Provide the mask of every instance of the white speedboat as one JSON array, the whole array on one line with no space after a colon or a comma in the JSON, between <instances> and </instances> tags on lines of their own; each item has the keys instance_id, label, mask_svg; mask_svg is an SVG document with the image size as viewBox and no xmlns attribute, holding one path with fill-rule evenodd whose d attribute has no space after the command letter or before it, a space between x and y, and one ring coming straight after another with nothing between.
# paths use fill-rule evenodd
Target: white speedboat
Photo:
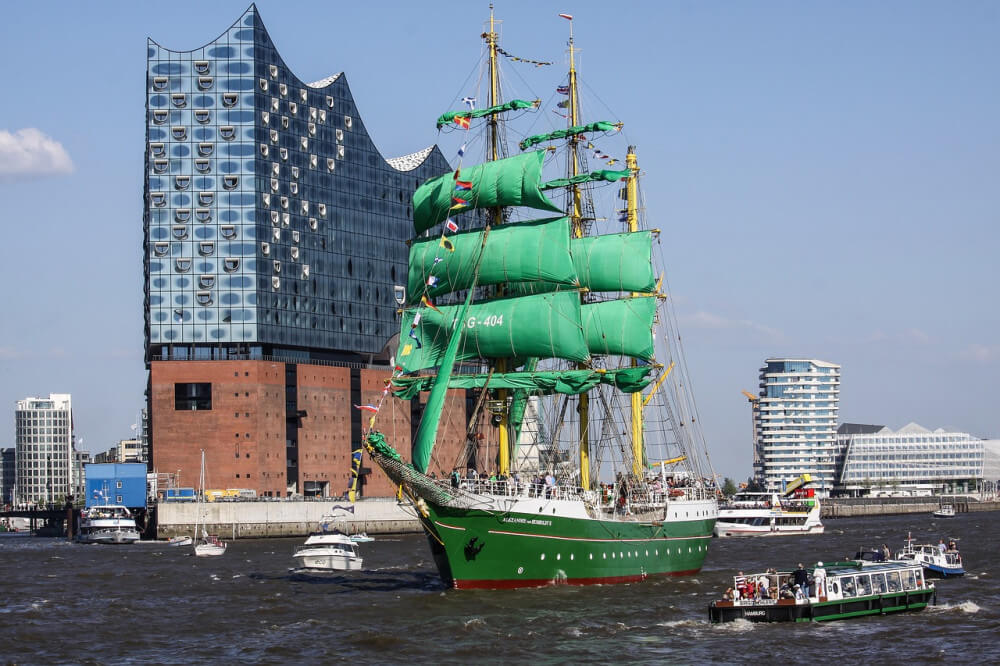
<instances>
[{"instance_id":1,"label":"white speedboat","mask_svg":"<svg viewBox=\"0 0 1000 666\"><path fill-rule=\"evenodd\" d=\"M298 566L291 570L293 574L321 575L347 571L357 571L361 569L363 560L358 553L356 544L349 536L339 533L323 533L311 535L294 553L293 557Z\"/></svg>"},{"instance_id":2,"label":"white speedboat","mask_svg":"<svg viewBox=\"0 0 1000 666\"><path fill-rule=\"evenodd\" d=\"M932 516L939 518L954 518L956 514L954 507L950 504L941 504L939 509L933 512Z\"/></svg>"},{"instance_id":3,"label":"white speedboat","mask_svg":"<svg viewBox=\"0 0 1000 666\"><path fill-rule=\"evenodd\" d=\"M168 545L173 546L187 546L192 545L193 541L192 536L175 536L168 539Z\"/></svg>"},{"instance_id":4,"label":"white speedboat","mask_svg":"<svg viewBox=\"0 0 1000 666\"><path fill-rule=\"evenodd\" d=\"M360 543L366 543L373 542L375 539L369 536L365 533L359 533L350 535L351 542Z\"/></svg>"},{"instance_id":5,"label":"white speedboat","mask_svg":"<svg viewBox=\"0 0 1000 666\"><path fill-rule=\"evenodd\" d=\"M718 517L714 529L715 535L719 537L748 536L774 536L812 534L821 534L824 530L820 517L820 504L812 488L803 488L812 481L810 475L804 475L788 485L784 493L758 492L741 492L736 494L727 502L720 504Z\"/></svg>"},{"instance_id":6,"label":"white speedboat","mask_svg":"<svg viewBox=\"0 0 1000 666\"><path fill-rule=\"evenodd\" d=\"M80 542L118 545L134 543L141 538L134 518L125 506L119 505L106 504L93 506L84 510L81 514L80 532L78 538Z\"/></svg>"}]
</instances>

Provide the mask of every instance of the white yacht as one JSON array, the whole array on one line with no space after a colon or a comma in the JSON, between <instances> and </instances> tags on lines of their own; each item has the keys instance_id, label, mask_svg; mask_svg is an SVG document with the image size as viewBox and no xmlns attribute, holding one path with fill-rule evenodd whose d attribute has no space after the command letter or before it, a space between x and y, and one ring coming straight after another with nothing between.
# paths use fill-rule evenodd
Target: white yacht
<instances>
[{"instance_id":1,"label":"white yacht","mask_svg":"<svg viewBox=\"0 0 1000 666\"><path fill-rule=\"evenodd\" d=\"M956 514L953 504L941 504L938 510L934 511L932 515L938 518L954 518Z\"/></svg>"},{"instance_id":2,"label":"white yacht","mask_svg":"<svg viewBox=\"0 0 1000 666\"><path fill-rule=\"evenodd\" d=\"M322 533L309 536L303 545L297 548L293 555L298 566L290 571L294 574L304 574L315 575L332 574L344 571L359 571L362 567L362 559L358 552L356 543L347 535L339 533Z\"/></svg>"},{"instance_id":3,"label":"white yacht","mask_svg":"<svg viewBox=\"0 0 1000 666\"><path fill-rule=\"evenodd\" d=\"M126 506L109 504L102 504L85 509L81 514L80 532L78 538L81 543L119 544L130 544L140 540L140 535L134 518Z\"/></svg>"},{"instance_id":4,"label":"white yacht","mask_svg":"<svg viewBox=\"0 0 1000 666\"><path fill-rule=\"evenodd\" d=\"M812 482L811 476L806 474L788 484L783 493L759 492L739 492L732 499L719 505L719 515L714 528L715 535L719 537L752 536L775 536L823 533L824 528L820 519L820 503L812 488L803 487Z\"/></svg>"}]
</instances>

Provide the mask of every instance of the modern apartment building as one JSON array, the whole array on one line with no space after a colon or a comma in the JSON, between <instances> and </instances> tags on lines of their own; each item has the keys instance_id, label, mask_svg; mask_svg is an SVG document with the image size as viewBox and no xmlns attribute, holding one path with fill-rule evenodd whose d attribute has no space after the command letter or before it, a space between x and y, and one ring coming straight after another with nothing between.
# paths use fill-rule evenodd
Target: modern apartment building
<instances>
[{"instance_id":1,"label":"modern apartment building","mask_svg":"<svg viewBox=\"0 0 1000 666\"><path fill-rule=\"evenodd\" d=\"M0 449L0 506L8 505L13 503L16 479L16 449L12 447Z\"/></svg>"},{"instance_id":2,"label":"modern apartment building","mask_svg":"<svg viewBox=\"0 0 1000 666\"><path fill-rule=\"evenodd\" d=\"M147 53L144 215L145 345L148 371L147 401L151 471L171 475L179 485L192 486L198 482L201 449L205 451L209 486L252 488L261 496L340 495L350 483L352 450L360 446L362 415L354 406L378 401L390 372L390 349L397 333L396 310L406 291L407 240L412 236L411 194L422 180L450 171L450 165L435 145L401 158L384 159L372 141L342 73L308 84L288 70L253 6L214 41L192 50L172 50L149 40ZM393 442L406 442L416 421L408 410L380 416L380 427L394 430ZM456 430L441 434L456 447L464 446L465 396L456 393L451 407ZM368 494L391 495L395 489L380 474L369 481ZM441 461L455 459L444 449Z\"/></svg>"},{"instance_id":3,"label":"modern apartment building","mask_svg":"<svg viewBox=\"0 0 1000 666\"><path fill-rule=\"evenodd\" d=\"M943 493L964 493L980 489L984 474L984 441L966 433L945 431L941 429L931 431L915 423L911 423L895 431L882 426L859 426L855 424L843 424L838 431L838 445L843 452L842 462L837 471L836 490L839 495L860 496L880 493L925 495Z\"/></svg>"},{"instance_id":4,"label":"modern apartment building","mask_svg":"<svg viewBox=\"0 0 1000 666\"><path fill-rule=\"evenodd\" d=\"M67 495L73 494L76 486L74 475L73 422L71 395L67 394L50 394L47 398L29 397L16 402L15 417L15 503L43 505L65 499Z\"/></svg>"},{"instance_id":5,"label":"modern apartment building","mask_svg":"<svg viewBox=\"0 0 1000 666\"><path fill-rule=\"evenodd\" d=\"M755 480L770 490L780 490L784 484L803 474L811 474L819 495L829 495L836 481L837 423L839 407L840 365L819 360L799 358L770 358L760 370L759 399L753 402L756 437L754 455Z\"/></svg>"}]
</instances>

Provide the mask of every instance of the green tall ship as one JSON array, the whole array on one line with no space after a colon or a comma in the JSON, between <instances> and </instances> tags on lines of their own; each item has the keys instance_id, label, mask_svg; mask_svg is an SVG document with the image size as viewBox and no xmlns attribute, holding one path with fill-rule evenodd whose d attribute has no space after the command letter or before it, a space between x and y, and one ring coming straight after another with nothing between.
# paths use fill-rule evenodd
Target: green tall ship
<instances>
[{"instance_id":1,"label":"green tall ship","mask_svg":"<svg viewBox=\"0 0 1000 666\"><path fill-rule=\"evenodd\" d=\"M521 154L510 156L504 143L509 120L537 112L541 102L501 99L499 57L541 66L546 63L512 56L501 48L492 11L484 37L486 61L482 109L468 96L465 108L441 115L437 127L464 132L460 160L477 130L483 130L483 164L465 166L421 184L413 196L414 239L411 244L408 277L393 376L373 417L363 440L369 454L414 505L444 583L459 589L637 582L651 576L695 574L703 565L717 516L716 489L678 349L680 338L653 262L659 231L645 227L635 149L626 148L623 169L588 169L588 159L599 159L606 168L619 162L601 147L620 138L621 123L581 120L571 18L568 74L556 89L556 113L566 118L565 126L520 140ZM463 454L449 480L428 475L449 389L466 389L475 398ZM393 399L422 401L423 414L413 438L411 460L405 460L377 428L377 413ZM612 194L610 217L598 217L596 200ZM540 219L520 213L523 207L548 213ZM558 177L543 182L543 173L557 169ZM484 455L482 441L496 444Z\"/></svg>"}]
</instances>

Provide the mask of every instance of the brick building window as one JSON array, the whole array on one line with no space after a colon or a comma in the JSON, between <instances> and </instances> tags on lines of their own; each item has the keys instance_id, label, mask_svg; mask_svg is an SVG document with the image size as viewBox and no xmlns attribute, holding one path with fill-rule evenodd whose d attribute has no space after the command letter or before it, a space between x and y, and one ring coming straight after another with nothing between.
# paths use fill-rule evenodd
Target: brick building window
<instances>
[{"instance_id":1,"label":"brick building window","mask_svg":"<svg viewBox=\"0 0 1000 666\"><path fill-rule=\"evenodd\" d=\"M212 410L212 396L211 383L175 383L175 410Z\"/></svg>"}]
</instances>

